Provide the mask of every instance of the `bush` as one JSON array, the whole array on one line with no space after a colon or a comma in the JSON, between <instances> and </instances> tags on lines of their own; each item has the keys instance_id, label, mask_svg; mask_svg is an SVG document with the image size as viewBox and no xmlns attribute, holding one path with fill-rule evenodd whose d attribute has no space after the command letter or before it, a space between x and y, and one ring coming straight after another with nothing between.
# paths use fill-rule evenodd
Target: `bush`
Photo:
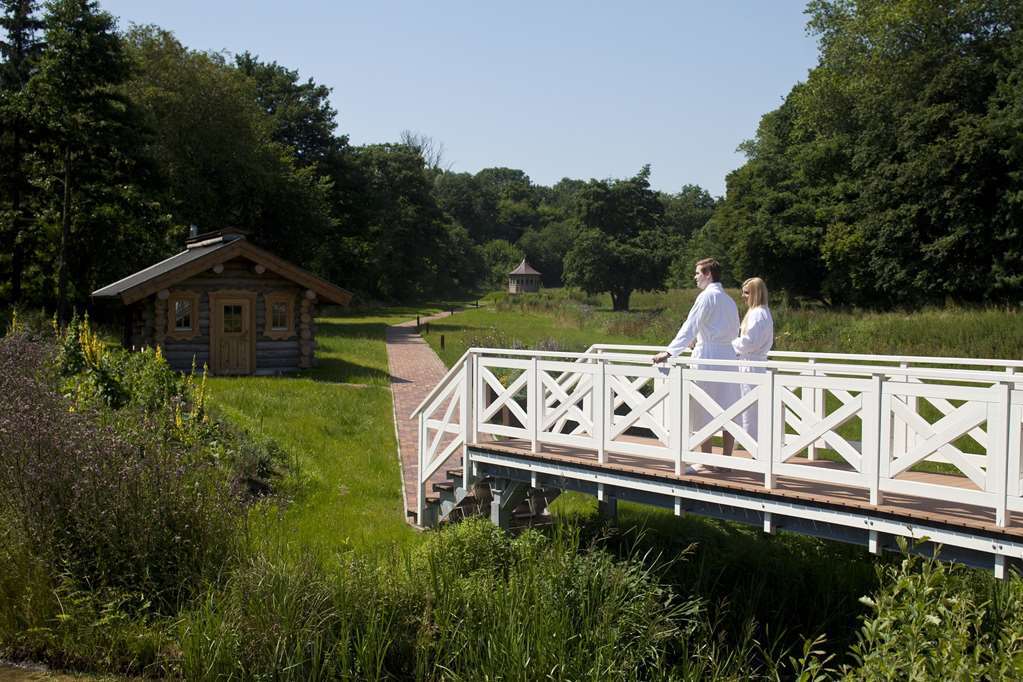
<instances>
[{"instance_id":1,"label":"bush","mask_svg":"<svg viewBox=\"0 0 1023 682\"><path fill-rule=\"evenodd\" d=\"M71 581L96 588L108 587L145 593L156 609L171 608L187 595L201 577L217 572L232 551L241 512L238 498L231 493L229 476L207 461L201 448L184 442L171 405L149 413L141 410L103 411L82 399L71 405L57 388L51 364L52 348L19 335L0 339L0 509L22 533L32 553L42 558L54 576L68 571ZM58 366L66 371L75 363L64 346Z\"/></svg>"},{"instance_id":2,"label":"bush","mask_svg":"<svg viewBox=\"0 0 1023 682\"><path fill-rule=\"evenodd\" d=\"M899 566L884 568L881 588L871 597L862 600L870 609L852 651L858 665L847 670L848 679L877 680L933 680L937 679L980 680L1020 679L1023 674L1023 584L1017 575L999 585L986 573L982 576L961 567L950 566L933 558L922 559L907 555Z\"/></svg>"}]
</instances>

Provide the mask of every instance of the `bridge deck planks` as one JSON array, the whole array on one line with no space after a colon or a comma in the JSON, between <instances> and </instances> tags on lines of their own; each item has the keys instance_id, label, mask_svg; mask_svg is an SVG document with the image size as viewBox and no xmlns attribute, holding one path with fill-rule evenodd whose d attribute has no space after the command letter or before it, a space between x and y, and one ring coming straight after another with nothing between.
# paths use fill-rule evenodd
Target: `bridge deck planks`
<instances>
[{"instance_id":1,"label":"bridge deck planks","mask_svg":"<svg viewBox=\"0 0 1023 682\"><path fill-rule=\"evenodd\" d=\"M605 464L599 465L595 451L544 443L541 453L532 452L529 441L517 439L495 440L482 440L473 444L471 448L521 456L538 461L579 464L621 473L655 477L662 480L687 482L724 489L833 506L846 507L851 510L876 512L912 520L1006 536L1023 537L1023 514L1010 513L1009 526L1004 528L995 525L994 510L973 505L941 501L894 493L883 493L882 505L870 505L868 489L853 486L813 481L778 475L773 490L764 489L762 474L731 470L675 475L674 463L621 454L607 453ZM949 474L907 471L899 479L977 489L968 478ZM823 460L807 461L799 462L805 466L844 468L841 464ZM739 450L735 455L749 457L748 453ZM627 437L640 443L646 439ZM721 454L720 448L715 448L716 454Z\"/></svg>"}]
</instances>

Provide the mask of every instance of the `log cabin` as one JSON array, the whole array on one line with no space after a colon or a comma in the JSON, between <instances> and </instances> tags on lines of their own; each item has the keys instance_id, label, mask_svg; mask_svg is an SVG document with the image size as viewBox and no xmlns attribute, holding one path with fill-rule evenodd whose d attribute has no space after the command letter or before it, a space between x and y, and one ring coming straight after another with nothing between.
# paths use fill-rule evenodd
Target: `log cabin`
<instances>
[{"instance_id":1,"label":"log cabin","mask_svg":"<svg viewBox=\"0 0 1023 682\"><path fill-rule=\"evenodd\" d=\"M196 235L194 228L184 251L91 293L95 302L109 301L120 306L124 326L123 341L128 347L160 347L169 364L178 371L188 371L193 363L201 369L205 364L213 375L273 375L314 367L317 305L325 304L349 305L352 294L247 241L244 232L228 229Z\"/></svg>"}]
</instances>

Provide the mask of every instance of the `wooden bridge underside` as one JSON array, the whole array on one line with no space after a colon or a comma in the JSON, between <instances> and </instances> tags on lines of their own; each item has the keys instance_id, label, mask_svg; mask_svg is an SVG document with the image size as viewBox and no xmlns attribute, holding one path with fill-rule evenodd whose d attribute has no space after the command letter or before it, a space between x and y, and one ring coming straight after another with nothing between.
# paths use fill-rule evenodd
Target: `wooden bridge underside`
<instances>
[{"instance_id":1,"label":"wooden bridge underside","mask_svg":"<svg viewBox=\"0 0 1023 682\"><path fill-rule=\"evenodd\" d=\"M1010 512L1007 527L997 526L994 511L985 507L885 492L881 504L871 505L868 489L779 475L772 490L765 489L760 474L725 468L709 469L695 473L677 475L671 462L608 452L604 464L599 462L595 451L544 443L541 452L533 452L527 439L483 439L466 448L475 476L512 477L535 487L582 491L605 501L627 500L673 508L677 514L689 513L755 524L772 533L780 529L865 545L873 552L896 549L895 535L926 540L917 547L923 553L930 552L934 543L942 543L941 556L1004 573L1007 558L1018 564L1023 557L1023 514ZM972 489L976 488L965 476L908 470L899 476L904 480ZM841 463L801 458L790 461L802 466L849 469ZM656 442L652 439L628 436L629 442ZM738 449L733 456L749 459L748 453ZM886 533L894 524L899 531Z\"/></svg>"}]
</instances>

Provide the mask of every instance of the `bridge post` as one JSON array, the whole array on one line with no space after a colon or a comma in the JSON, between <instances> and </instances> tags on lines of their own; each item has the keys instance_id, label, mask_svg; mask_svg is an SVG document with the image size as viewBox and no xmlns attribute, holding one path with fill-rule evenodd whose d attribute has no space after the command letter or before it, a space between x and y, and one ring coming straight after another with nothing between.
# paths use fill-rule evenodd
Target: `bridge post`
<instances>
[{"instance_id":1,"label":"bridge post","mask_svg":"<svg viewBox=\"0 0 1023 682\"><path fill-rule=\"evenodd\" d=\"M988 453L989 462L987 473L989 481L988 489L995 494L996 500L995 510L997 527L1008 527L1009 515L1007 507L1009 459L1009 437L1012 417L1011 402L1012 382L1001 382L995 388L997 402L993 404L989 410L988 428L990 432L997 425L997 431L991 435L990 449Z\"/></svg>"},{"instance_id":2,"label":"bridge post","mask_svg":"<svg viewBox=\"0 0 1023 682\"><path fill-rule=\"evenodd\" d=\"M508 529L515 507L525 500L528 492L528 487L519 482L506 479L494 479L490 486L491 493L490 518L491 522L503 529Z\"/></svg>"},{"instance_id":3,"label":"bridge post","mask_svg":"<svg viewBox=\"0 0 1023 682\"><path fill-rule=\"evenodd\" d=\"M862 430L862 443L861 450L863 458L862 466L865 470L869 484L870 505L880 505L883 499L883 495L880 489L880 481L882 474L882 460L891 456L890 448L883 447L887 445L882 436L882 426L884 401L882 398L884 373L873 372L871 376L871 399L869 405L864 405L863 409ZM888 467L883 467L886 473Z\"/></svg>"},{"instance_id":4,"label":"bridge post","mask_svg":"<svg viewBox=\"0 0 1023 682\"><path fill-rule=\"evenodd\" d=\"M598 509L598 514L601 519L612 522L617 521L617 498L610 494L602 483L598 483L597 489Z\"/></svg>"},{"instance_id":5,"label":"bridge post","mask_svg":"<svg viewBox=\"0 0 1023 682\"><path fill-rule=\"evenodd\" d=\"M669 427L670 449L675 459L675 474L680 475L684 472L683 457L684 444L687 439L687 434L683 433L682 404L683 397L682 392L682 366L674 363L669 369L669 398L667 406L669 413L668 423Z\"/></svg>"},{"instance_id":6,"label":"bridge post","mask_svg":"<svg viewBox=\"0 0 1023 682\"><path fill-rule=\"evenodd\" d=\"M819 397L823 403L823 392L815 387L803 387L802 402L814 415L819 420L823 419L823 408L819 410L817 406ZM810 461L817 460L817 441L812 441L807 448L807 456ZM808 363L811 368L808 374L811 378L817 376L817 373L813 366L816 362L814 358L809 358Z\"/></svg>"},{"instance_id":7,"label":"bridge post","mask_svg":"<svg viewBox=\"0 0 1023 682\"><path fill-rule=\"evenodd\" d=\"M689 388L690 386L685 377L685 366L680 363L679 367L680 403L681 401L680 417L680 425L681 445L679 453L679 466L683 472L685 469L685 456L689 449L689 444L692 433L692 428L691 401Z\"/></svg>"},{"instance_id":8,"label":"bridge post","mask_svg":"<svg viewBox=\"0 0 1023 682\"><path fill-rule=\"evenodd\" d=\"M419 416L418 433L418 448L417 459L418 463L417 478L418 479L416 492L417 502L417 523L421 526L425 526L425 504L426 482L424 478L425 464L425 452L427 445L427 438L425 426L425 415L421 412Z\"/></svg>"},{"instance_id":9,"label":"bridge post","mask_svg":"<svg viewBox=\"0 0 1023 682\"><path fill-rule=\"evenodd\" d=\"M607 427L606 420L608 409L606 374L606 362L602 359L598 359L599 371L596 377L596 386L594 390L594 421L596 434L598 463L602 464L606 463L606 441ZM614 400L610 400L612 413Z\"/></svg>"},{"instance_id":10,"label":"bridge post","mask_svg":"<svg viewBox=\"0 0 1023 682\"><path fill-rule=\"evenodd\" d=\"M1007 459L1007 496L1020 497L1021 459L1021 450L1023 450L1023 406L1018 399L1023 392L1013 390L1016 384L1012 383L1010 387L1010 399L1008 411L1009 421L1009 435ZM1015 379L1013 368L1007 368L1007 374L1010 380Z\"/></svg>"},{"instance_id":11,"label":"bridge post","mask_svg":"<svg viewBox=\"0 0 1023 682\"><path fill-rule=\"evenodd\" d=\"M767 382L762 386L758 404L758 456L765 467L764 480L764 486L769 490L773 488L775 483L774 474L774 462L776 458L781 462L781 455L784 442L784 407L777 401L780 407L776 415L775 410L775 368L766 368Z\"/></svg>"},{"instance_id":12,"label":"bridge post","mask_svg":"<svg viewBox=\"0 0 1023 682\"><path fill-rule=\"evenodd\" d=\"M891 455L893 459L900 457L908 452L910 447L910 438L911 432L908 423L901 419L897 421L893 418L892 429L892 434L893 442ZM908 395L903 397L892 396L891 400L897 400L904 401L913 412L917 411L916 398L912 398ZM893 381L909 383L909 377L907 374L893 379ZM903 361L899 363L899 367L903 369L908 369L908 362Z\"/></svg>"},{"instance_id":13,"label":"bridge post","mask_svg":"<svg viewBox=\"0 0 1023 682\"><path fill-rule=\"evenodd\" d=\"M463 373L464 382L460 417L461 421L463 442L462 449L462 468L463 488L468 491L472 482L472 476L468 453L468 445L476 442L475 421L474 388L475 369L474 364L475 354L471 352L466 358Z\"/></svg>"},{"instance_id":14,"label":"bridge post","mask_svg":"<svg viewBox=\"0 0 1023 682\"><path fill-rule=\"evenodd\" d=\"M528 427L530 432L531 446L532 452L537 453L542 452L539 437L542 427L543 402L542 397L543 392L539 366L539 357L533 356L530 363L530 375L527 381L527 413L529 417Z\"/></svg>"}]
</instances>

